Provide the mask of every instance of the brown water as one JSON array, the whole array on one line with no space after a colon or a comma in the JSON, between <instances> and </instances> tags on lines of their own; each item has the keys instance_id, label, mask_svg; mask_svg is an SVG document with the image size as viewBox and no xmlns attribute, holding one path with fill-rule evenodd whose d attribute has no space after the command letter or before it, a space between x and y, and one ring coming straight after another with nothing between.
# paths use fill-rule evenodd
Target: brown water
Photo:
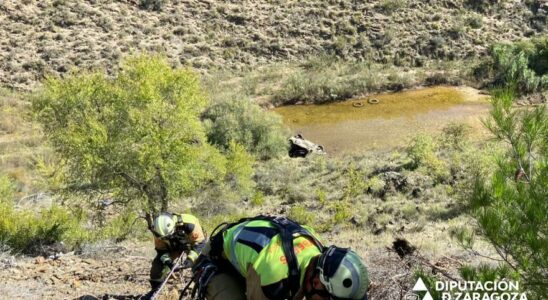
<instances>
[{"instance_id":1,"label":"brown water","mask_svg":"<svg viewBox=\"0 0 548 300\"><path fill-rule=\"evenodd\" d=\"M283 117L284 122L295 133L301 133L304 137L324 146L328 153L345 153L363 150L387 150L400 146L405 146L413 136L419 133L436 133L441 131L443 127L452 122L464 123L470 125L473 129L473 138L482 137L485 132L481 124L481 118L486 116L490 107L485 96L479 94L477 90L465 87L434 87L396 93L373 95L363 99L320 105L303 105L283 106L273 110ZM379 99L379 104L368 104L367 99Z\"/></svg>"}]
</instances>

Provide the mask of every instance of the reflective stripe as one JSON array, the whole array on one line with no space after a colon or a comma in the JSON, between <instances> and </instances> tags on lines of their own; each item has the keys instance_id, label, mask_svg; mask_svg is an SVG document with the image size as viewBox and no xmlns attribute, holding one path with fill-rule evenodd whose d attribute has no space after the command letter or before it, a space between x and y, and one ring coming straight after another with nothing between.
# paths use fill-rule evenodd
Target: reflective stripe
<instances>
[{"instance_id":1,"label":"reflective stripe","mask_svg":"<svg viewBox=\"0 0 548 300\"><path fill-rule=\"evenodd\" d=\"M236 255L236 246L237 240L239 233L243 230L245 225L244 226L240 226L236 228L234 233L233 238L230 245L231 245L231 247L230 260L232 264L237 270L237 271L241 273L241 272Z\"/></svg>"},{"instance_id":2,"label":"reflective stripe","mask_svg":"<svg viewBox=\"0 0 548 300\"><path fill-rule=\"evenodd\" d=\"M348 269L351 273L352 279L352 290L349 297L353 299L357 296L358 289L360 285L360 279L358 271L354 265L347 260L343 260L342 265Z\"/></svg>"},{"instance_id":3,"label":"reflective stripe","mask_svg":"<svg viewBox=\"0 0 548 300\"><path fill-rule=\"evenodd\" d=\"M193 263L198 257L198 253L192 250L188 253L187 258L190 259Z\"/></svg>"},{"instance_id":4,"label":"reflective stripe","mask_svg":"<svg viewBox=\"0 0 548 300\"><path fill-rule=\"evenodd\" d=\"M273 236L279 233L275 228L265 227L245 227L242 231L237 237L237 241L250 247L254 249L259 254L265 246L266 247L270 242Z\"/></svg>"}]
</instances>

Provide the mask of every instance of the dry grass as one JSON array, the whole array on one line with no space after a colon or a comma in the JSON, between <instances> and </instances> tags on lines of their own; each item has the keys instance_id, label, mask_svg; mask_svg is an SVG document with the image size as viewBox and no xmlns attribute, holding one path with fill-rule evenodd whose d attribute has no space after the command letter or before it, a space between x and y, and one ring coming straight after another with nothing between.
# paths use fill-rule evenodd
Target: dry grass
<instances>
[{"instance_id":1,"label":"dry grass","mask_svg":"<svg viewBox=\"0 0 548 300\"><path fill-rule=\"evenodd\" d=\"M2 89L0 92L0 169L14 180L18 197L28 194L33 194L40 190L39 181L40 176L37 168L37 164L42 161L47 160L51 153L49 149L45 146L43 137L38 125L33 122L30 118L28 94L18 93Z\"/></svg>"},{"instance_id":2,"label":"dry grass","mask_svg":"<svg viewBox=\"0 0 548 300\"><path fill-rule=\"evenodd\" d=\"M105 67L111 71L115 69L121 56L134 51L164 52L175 65L190 65L204 71L217 68L240 70L273 62L301 61L311 56L333 55L345 60L364 61L410 67L423 66L435 60L459 60L483 55L490 44L503 40L516 40L528 35L541 35L543 28L533 27L530 21L536 17L524 2L504 3L504 9L497 3L491 9L479 13L464 5L465 0L459 0L450 5L440 0L424 3L381 0L357 3L350 0L334 2L315 0L293 2L259 1L251 6L221 1L166 1L159 11L142 9L138 1L70 1L64 0L30 1L6 0L1 4L5 18L0 19L0 84L21 89L30 89L48 74L64 74L74 68L90 68ZM462 21L473 17L483 17L482 28L478 30Z\"/></svg>"},{"instance_id":3,"label":"dry grass","mask_svg":"<svg viewBox=\"0 0 548 300\"><path fill-rule=\"evenodd\" d=\"M470 71L477 63L475 59L444 62L432 62L422 67L409 68L387 64L380 64L372 62L355 62L342 60L333 56L317 56L298 63L273 63L240 71L212 70L203 76L204 87L209 93L214 103L233 99L249 98L263 107L270 107L290 104L317 103L322 103L362 97L368 94L389 91L398 91L416 86L431 85L462 85L477 86L478 82L472 78Z\"/></svg>"}]
</instances>

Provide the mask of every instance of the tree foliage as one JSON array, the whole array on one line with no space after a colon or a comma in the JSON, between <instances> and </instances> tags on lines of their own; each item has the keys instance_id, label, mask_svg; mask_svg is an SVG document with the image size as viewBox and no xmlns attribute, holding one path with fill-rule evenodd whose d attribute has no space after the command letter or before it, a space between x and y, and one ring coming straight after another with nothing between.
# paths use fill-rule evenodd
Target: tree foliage
<instances>
[{"instance_id":1,"label":"tree foliage","mask_svg":"<svg viewBox=\"0 0 548 300\"><path fill-rule=\"evenodd\" d=\"M65 190L72 191L111 193L117 201L127 202L137 200L145 200L147 211L167 210L169 201L195 190L205 183L224 176L226 159L215 149L207 143L204 129L199 117L207 104L206 98L200 88L198 76L189 69L172 69L163 57L142 55L129 58L123 62L120 72L113 77L97 72L74 73L65 78L47 78L43 92L33 102L33 110L52 146L61 158Z\"/></svg>"},{"instance_id":2,"label":"tree foliage","mask_svg":"<svg viewBox=\"0 0 548 300\"><path fill-rule=\"evenodd\" d=\"M222 149L229 149L231 140L243 146L249 153L253 154L260 159L268 159L279 156L287 151L287 142L281 119L277 116L271 113L264 111L257 105L247 100L231 100L216 104L207 109L203 115L208 128L208 141Z\"/></svg>"},{"instance_id":3,"label":"tree foliage","mask_svg":"<svg viewBox=\"0 0 548 300\"><path fill-rule=\"evenodd\" d=\"M519 274L524 285L532 294L540 299L548 293L547 267L548 263L548 193L548 154L547 150L548 138L548 116L544 105L533 109L516 109L512 107L514 93L508 89L495 92L490 120L485 124L498 140L508 144L508 153L498 159L498 166L490 179L479 176L469 201L472 216L476 219L481 233L491 243L502 260L514 271Z\"/></svg>"},{"instance_id":4,"label":"tree foliage","mask_svg":"<svg viewBox=\"0 0 548 300\"><path fill-rule=\"evenodd\" d=\"M230 141L228 152L226 156L227 160L225 181L232 189L240 192L240 194L247 196L251 195L251 192L255 185L252 177L254 173L253 164L254 161L253 156L246 152L244 147L233 141Z\"/></svg>"}]
</instances>

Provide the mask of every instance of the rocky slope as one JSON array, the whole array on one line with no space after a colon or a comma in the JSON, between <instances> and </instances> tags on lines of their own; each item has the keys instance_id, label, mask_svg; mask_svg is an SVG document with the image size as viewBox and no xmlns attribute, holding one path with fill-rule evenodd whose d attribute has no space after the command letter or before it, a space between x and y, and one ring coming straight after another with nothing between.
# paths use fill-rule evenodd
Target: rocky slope
<instances>
[{"instance_id":1,"label":"rocky slope","mask_svg":"<svg viewBox=\"0 0 548 300\"><path fill-rule=\"evenodd\" d=\"M149 290L148 271L154 254L151 245L142 243L126 245L104 245L83 253L74 254L73 252L46 257L14 257L0 254L0 278L2 282L0 293L2 299L40 299L107 300L137 300ZM368 250L364 255L369 268L371 283L368 294L371 299L399 299L410 291L412 278L416 267L421 266L451 276L468 256L445 256L430 260L425 258L419 253L411 253L386 249ZM157 300L179 300L179 292L190 280L190 272L185 271L178 274L164 288ZM182 299L190 300L189 291Z\"/></svg>"},{"instance_id":2,"label":"rocky slope","mask_svg":"<svg viewBox=\"0 0 548 300\"><path fill-rule=\"evenodd\" d=\"M349 0L265 1L226 1L198 0L169 1L151 0L78 0L74 1L58 0L0 0L0 85L22 89L30 89L47 74L63 74L74 68L106 67L111 71L121 56L137 51L157 51L166 53L175 64L189 64L199 69L222 68L240 68L277 61L298 60L306 57L329 54L348 59L368 60L412 66L419 66L430 60L440 59L449 60L481 56L493 42L516 40L524 37L546 34L546 14L548 10L548 0L514 1L437 0L429 1L409 1L387 0L366 2ZM144 9L142 3L163 3L159 11Z\"/></svg>"}]
</instances>

